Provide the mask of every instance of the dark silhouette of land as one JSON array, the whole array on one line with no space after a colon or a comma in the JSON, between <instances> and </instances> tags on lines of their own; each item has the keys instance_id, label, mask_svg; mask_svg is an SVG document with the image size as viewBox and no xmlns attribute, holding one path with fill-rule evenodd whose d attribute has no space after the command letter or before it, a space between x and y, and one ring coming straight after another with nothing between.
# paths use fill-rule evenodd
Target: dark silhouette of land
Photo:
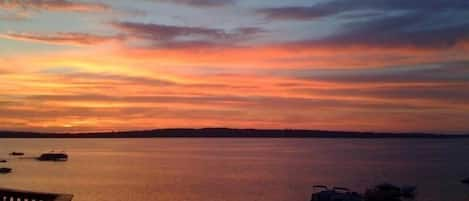
<instances>
[{"instance_id":1,"label":"dark silhouette of land","mask_svg":"<svg viewBox=\"0 0 469 201\"><path fill-rule=\"evenodd\" d=\"M219 128L185 129L187 128L175 128L171 129L161 129L137 131L108 132L94 133L51 133L29 132L5 131L0 131L0 138L155 138L186 137L190 138L205 137L230 138L438 138L442 139L447 138L469 138L469 134L465 135L443 134L417 133L391 133L359 132L335 131L311 130L267 129L241 129Z\"/></svg>"}]
</instances>

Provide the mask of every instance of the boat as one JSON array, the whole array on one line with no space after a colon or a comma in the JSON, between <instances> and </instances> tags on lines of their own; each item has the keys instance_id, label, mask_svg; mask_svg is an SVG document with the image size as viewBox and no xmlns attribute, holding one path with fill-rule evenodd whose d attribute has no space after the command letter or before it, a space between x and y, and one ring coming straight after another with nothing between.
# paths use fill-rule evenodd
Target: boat
<instances>
[{"instance_id":1,"label":"boat","mask_svg":"<svg viewBox=\"0 0 469 201\"><path fill-rule=\"evenodd\" d=\"M9 161L3 159L2 159L1 158L0 163L5 163Z\"/></svg>"},{"instance_id":2,"label":"boat","mask_svg":"<svg viewBox=\"0 0 469 201\"><path fill-rule=\"evenodd\" d=\"M461 183L468 184L469 184L469 177L467 178L466 178L462 180L461 179Z\"/></svg>"},{"instance_id":3,"label":"boat","mask_svg":"<svg viewBox=\"0 0 469 201\"><path fill-rule=\"evenodd\" d=\"M378 185L371 189L369 189L364 193L365 200L370 201L401 201L403 197L404 198L408 200L413 200L415 197L416 186L400 187L387 183L383 183Z\"/></svg>"},{"instance_id":4,"label":"boat","mask_svg":"<svg viewBox=\"0 0 469 201\"><path fill-rule=\"evenodd\" d=\"M64 153L56 153L50 152L52 153L43 153L39 158L38 156L38 160L43 161L67 161L68 159L68 155Z\"/></svg>"},{"instance_id":5,"label":"boat","mask_svg":"<svg viewBox=\"0 0 469 201\"><path fill-rule=\"evenodd\" d=\"M355 192L350 191L348 188L338 187L328 188L327 186L323 185L314 185L313 188L313 192L311 197L311 201L362 201L363 199L361 195Z\"/></svg>"},{"instance_id":6,"label":"boat","mask_svg":"<svg viewBox=\"0 0 469 201\"><path fill-rule=\"evenodd\" d=\"M17 156L22 156L25 154L22 152L12 152L8 155Z\"/></svg>"},{"instance_id":7,"label":"boat","mask_svg":"<svg viewBox=\"0 0 469 201\"><path fill-rule=\"evenodd\" d=\"M3 167L1 168L0 169L0 174L7 174L12 172L12 169L10 168Z\"/></svg>"}]
</instances>

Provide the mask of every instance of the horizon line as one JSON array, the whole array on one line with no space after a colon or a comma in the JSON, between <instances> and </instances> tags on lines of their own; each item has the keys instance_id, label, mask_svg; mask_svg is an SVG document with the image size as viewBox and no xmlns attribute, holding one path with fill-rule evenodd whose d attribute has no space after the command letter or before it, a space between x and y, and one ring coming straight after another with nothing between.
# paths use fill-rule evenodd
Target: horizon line
<instances>
[{"instance_id":1,"label":"horizon line","mask_svg":"<svg viewBox=\"0 0 469 201\"><path fill-rule=\"evenodd\" d=\"M96 135L125 134L141 134L153 132L159 132L180 130L191 131L216 130L225 130L236 131L240 132L243 131L268 132L280 132L285 131L295 133L302 132L310 134L321 134L327 137L328 133L331 134L356 135L372 135L381 136L385 135L408 136L443 136L441 137L448 136L461 136L461 137L465 136L469 137L469 133L453 133L431 132L399 132L377 131L358 131L336 130L309 129L289 128L278 129L272 128L241 128L219 127L201 127L199 128L169 127L167 128L139 129L131 130L122 130L100 131L95 131L87 132L89 131L69 132L41 132L21 130L0 130L0 134L8 133L13 134L21 134L44 135L69 135L73 136L82 135ZM223 136L223 133L218 134Z\"/></svg>"}]
</instances>

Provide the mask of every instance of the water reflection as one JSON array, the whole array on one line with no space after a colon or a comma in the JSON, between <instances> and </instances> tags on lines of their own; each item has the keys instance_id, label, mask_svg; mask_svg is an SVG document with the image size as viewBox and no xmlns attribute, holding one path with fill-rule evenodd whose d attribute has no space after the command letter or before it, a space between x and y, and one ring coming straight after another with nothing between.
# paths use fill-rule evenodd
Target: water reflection
<instances>
[{"instance_id":1,"label":"water reflection","mask_svg":"<svg viewBox=\"0 0 469 201\"><path fill-rule=\"evenodd\" d=\"M386 181L398 184L414 184L418 186L419 196L422 200L462 200L467 197L467 187L458 182L467 175L469 164L465 153L469 153L468 140L376 139L110 139L1 139L0 144L0 158L6 157L9 161L8 165L14 169L14 174L1 175L0 186L49 192L69 192L75 194L74 201L141 200L152 200L169 201L192 200L196 201L215 200L233 201L246 200L273 201L296 200L301 201L310 199L312 184L323 184L331 186L345 186L360 192L375 184ZM25 157L36 156L53 149L66 151L71 156L66 163L43 163L33 160L15 158L8 156L9 152L19 150L26 153Z\"/></svg>"}]
</instances>

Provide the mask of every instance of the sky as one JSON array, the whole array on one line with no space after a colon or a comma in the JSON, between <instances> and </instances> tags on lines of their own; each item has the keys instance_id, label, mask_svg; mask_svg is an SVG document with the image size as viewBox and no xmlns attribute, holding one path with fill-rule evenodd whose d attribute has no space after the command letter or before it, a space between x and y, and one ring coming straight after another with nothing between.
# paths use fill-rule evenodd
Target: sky
<instances>
[{"instance_id":1,"label":"sky","mask_svg":"<svg viewBox=\"0 0 469 201\"><path fill-rule=\"evenodd\" d=\"M301 129L398 132L469 133L469 0L193 0L105 0L97 1L47 0L0 0L0 130L55 132L82 132L136 130L160 128L200 128L207 127Z\"/></svg>"}]
</instances>

